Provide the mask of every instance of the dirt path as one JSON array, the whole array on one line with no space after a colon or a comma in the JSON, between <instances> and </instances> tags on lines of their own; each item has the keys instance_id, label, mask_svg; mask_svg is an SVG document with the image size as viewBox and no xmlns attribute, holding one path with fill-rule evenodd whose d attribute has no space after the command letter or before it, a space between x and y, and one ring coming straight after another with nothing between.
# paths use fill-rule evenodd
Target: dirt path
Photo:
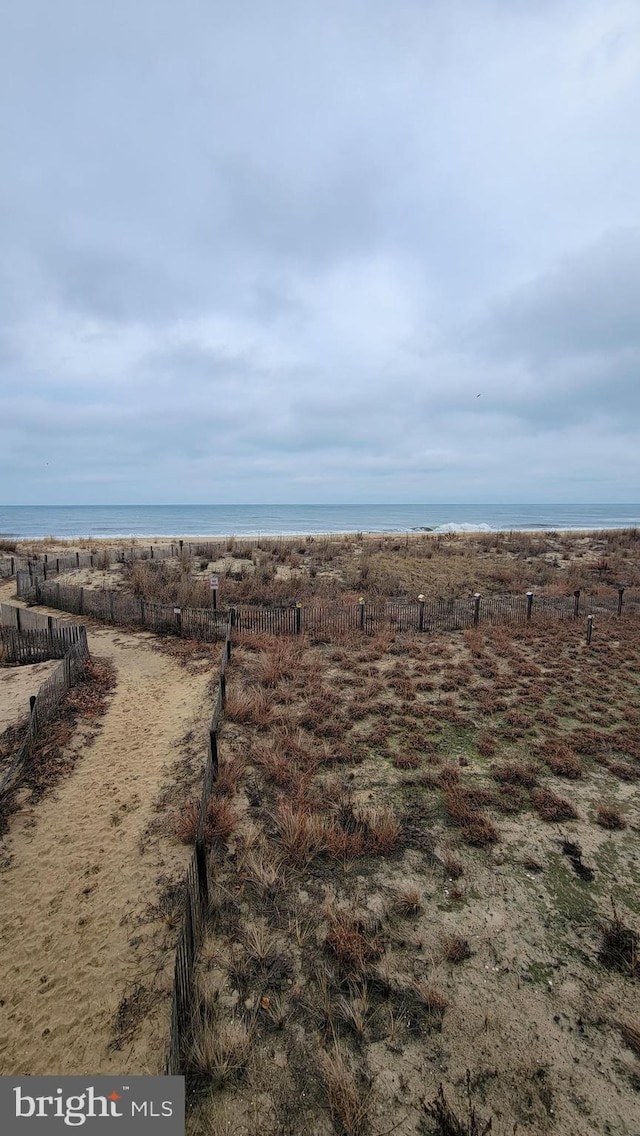
<instances>
[{"instance_id":1,"label":"dirt path","mask_svg":"<svg viewBox=\"0 0 640 1136\"><path fill-rule=\"evenodd\" d=\"M188 850L153 826L154 804L179 753L178 742L190 728L205 735L210 703L207 688L212 666L193 676L151 647L149 635L107 628L89 629L91 653L111 659L117 670L117 685L94 742L83 751L72 775L28 812L14 816L7 844L12 861L0 871L0 1073L44 1073L161 1072L166 1040L172 953L158 961L158 939L167 928L144 912L156 898L159 875L176 876L188 859ZM123 996L137 990L139 1007L148 1011L134 1037L120 1050L112 1049L114 1019ZM0 586L0 598L8 600L12 587Z\"/></svg>"}]
</instances>

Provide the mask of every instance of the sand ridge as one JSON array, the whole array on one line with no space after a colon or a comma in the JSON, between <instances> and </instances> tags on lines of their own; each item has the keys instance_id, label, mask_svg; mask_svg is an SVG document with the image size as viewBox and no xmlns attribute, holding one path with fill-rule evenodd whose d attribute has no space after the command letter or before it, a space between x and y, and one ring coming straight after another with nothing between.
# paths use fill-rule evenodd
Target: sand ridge
<instances>
[{"instance_id":1,"label":"sand ridge","mask_svg":"<svg viewBox=\"0 0 640 1136\"><path fill-rule=\"evenodd\" d=\"M178 755L178 739L207 720L210 665L200 674L186 674L174 660L154 650L149 634L90 628L89 644L92 654L112 659L117 671L117 685L94 743L83 752L72 774L42 801L13 819L8 839L11 862L0 871L0 1073L88 1073L161 1071L167 1034L168 998L172 975L173 951L159 962L156 949L158 929L144 912L157 895L159 874L180 875L189 853L170 836L147 828L156 816L154 804ZM121 998L142 982L155 1009L123 1051L111 1048L114 1020Z\"/></svg>"}]
</instances>

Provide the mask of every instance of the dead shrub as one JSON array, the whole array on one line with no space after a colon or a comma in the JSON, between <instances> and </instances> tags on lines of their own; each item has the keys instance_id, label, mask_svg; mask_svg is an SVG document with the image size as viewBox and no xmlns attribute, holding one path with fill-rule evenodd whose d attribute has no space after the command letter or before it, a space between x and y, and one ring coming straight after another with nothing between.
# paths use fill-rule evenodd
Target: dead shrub
<instances>
[{"instance_id":1,"label":"dead shrub","mask_svg":"<svg viewBox=\"0 0 640 1136\"><path fill-rule=\"evenodd\" d=\"M198 802L194 800L188 800L185 803L181 812L176 814L174 818L174 831L176 836L181 843L186 844L193 844L196 839L198 822L200 807Z\"/></svg>"},{"instance_id":2,"label":"dead shrub","mask_svg":"<svg viewBox=\"0 0 640 1136\"><path fill-rule=\"evenodd\" d=\"M623 923L614 907L613 917L602 926L602 935L601 944L598 956L600 962L609 969L614 969L629 977L637 977L640 973L640 955L639 950L640 938L636 932Z\"/></svg>"},{"instance_id":3,"label":"dead shrub","mask_svg":"<svg viewBox=\"0 0 640 1136\"><path fill-rule=\"evenodd\" d=\"M441 1083L436 1098L428 1104L423 1101L423 1109L428 1118L435 1125L434 1136L489 1136L492 1130L492 1120L484 1121L480 1119L471 1103L471 1087L470 1072L467 1071L466 1085L467 1095L465 1113L462 1117L457 1115L445 1097L443 1086Z\"/></svg>"},{"instance_id":4,"label":"dead shrub","mask_svg":"<svg viewBox=\"0 0 640 1136\"><path fill-rule=\"evenodd\" d=\"M556 822L578 818L578 812L570 802L547 789L540 788L531 791L531 801L535 810L544 821Z\"/></svg>"},{"instance_id":5,"label":"dead shrub","mask_svg":"<svg viewBox=\"0 0 640 1136\"><path fill-rule=\"evenodd\" d=\"M494 755L496 750L496 741L493 735L486 732L483 732L478 735L476 742L476 747L481 756L490 757Z\"/></svg>"},{"instance_id":6,"label":"dead shrub","mask_svg":"<svg viewBox=\"0 0 640 1136\"><path fill-rule=\"evenodd\" d=\"M464 870L462 862L456 857L449 853L445 853L443 857L443 865L448 877L453 880L458 879L463 875Z\"/></svg>"},{"instance_id":7,"label":"dead shrub","mask_svg":"<svg viewBox=\"0 0 640 1136\"><path fill-rule=\"evenodd\" d=\"M392 755L392 763L396 769L413 769L418 768L421 764L421 759L418 754L409 752L407 753L397 753Z\"/></svg>"},{"instance_id":8,"label":"dead shrub","mask_svg":"<svg viewBox=\"0 0 640 1136\"><path fill-rule=\"evenodd\" d=\"M570 747L563 743L556 743L542 748L540 755L546 764L559 776L575 779L582 777L582 765L580 759Z\"/></svg>"},{"instance_id":9,"label":"dead shrub","mask_svg":"<svg viewBox=\"0 0 640 1136\"><path fill-rule=\"evenodd\" d=\"M632 782L638 779L639 771L628 763L615 761L607 761L607 768L617 777L626 782Z\"/></svg>"},{"instance_id":10,"label":"dead shrub","mask_svg":"<svg viewBox=\"0 0 640 1136\"><path fill-rule=\"evenodd\" d=\"M450 820L459 827L462 835L466 842L473 846L484 846L496 842L499 838L498 831L489 819L473 807L466 792L454 784L443 791L444 802Z\"/></svg>"},{"instance_id":11,"label":"dead shrub","mask_svg":"<svg viewBox=\"0 0 640 1136\"><path fill-rule=\"evenodd\" d=\"M443 949L443 953L446 960L453 963L459 963L471 957L472 953L468 940L456 935L452 935L444 940L442 945Z\"/></svg>"},{"instance_id":12,"label":"dead shrub","mask_svg":"<svg viewBox=\"0 0 640 1136\"><path fill-rule=\"evenodd\" d=\"M611 830L621 830L627 827L627 823L619 810L610 806L600 806L597 811L596 816L596 821L601 827Z\"/></svg>"},{"instance_id":13,"label":"dead shrub","mask_svg":"<svg viewBox=\"0 0 640 1136\"><path fill-rule=\"evenodd\" d=\"M246 769L246 763L243 758L235 756L230 758L225 758L219 762L217 777L214 784L214 790L217 795L222 796L234 796L237 792L240 781Z\"/></svg>"},{"instance_id":14,"label":"dead shrub","mask_svg":"<svg viewBox=\"0 0 640 1136\"><path fill-rule=\"evenodd\" d=\"M499 766L492 764L490 772L495 781L505 784L517 785L532 789L536 785L539 774L539 769L535 764L522 762L507 762Z\"/></svg>"},{"instance_id":15,"label":"dead shrub","mask_svg":"<svg viewBox=\"0 0 640 1136\"><path fill-rule=\"evenodd\" d=\"M366 967L380 958L384 952L384 944L374 922L348 911L337 911L329 910L327 914L329 922L329 927L325 941L325 948L336 960L343 974L359 976Z\"/></svg>"},{"instance_id":16,"label":"dead shrub","mask_svg":"<svg viewBox=\"0 0 640 1136\"><path fill-rule=\"evenodd\" d=\"M237 818L229 800L224 797L213 797L208 801L205 823L205 839L208 844L216 846L224 845L235 828L237 823Z\"/></svg>"},{"instance_id":17,"label":"dead shrub","mask_svg":"<svg viewBox=\"0 0 640 1136\"><path fill-rule=\"evenodd\" d=\"M622 1036L624 1043L634 1052L636 1056L640 1057L640 1022L627 1022L618 1022L618 1027Z\"/></svg>"}]
</instances>

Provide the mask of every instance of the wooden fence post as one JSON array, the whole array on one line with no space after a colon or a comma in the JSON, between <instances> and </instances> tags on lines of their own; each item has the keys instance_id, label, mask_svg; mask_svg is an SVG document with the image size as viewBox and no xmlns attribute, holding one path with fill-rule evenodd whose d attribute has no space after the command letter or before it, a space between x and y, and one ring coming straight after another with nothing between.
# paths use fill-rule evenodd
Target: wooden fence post
<instances>
[{"instance_id":1,"label":"wooden fence post","mask_svg":"<svg viewBox=\"0 0 640 1136\"><path fill-rule=\"evenodd\" d=\"M176 619L177 632L180 637L182 634L182 615L181 608L177 607L173 608Z\"/></svg>"},{"instance_id":2,"label":"wooden fence post","mask_svg":"<svg viewBox=\"0 0 640 1136\"><path fill-rule=\"evenodd\" d=\"M527 603L526 612L526 619L528 622L531 620L533 600L533 592L529 591L526 594Z\"/></svg>"},{"instance_id":3,"label":"wooden fence post","mask_svg":"<svg viewBox=\"0 0 640 1136\"><path fill-rule=\"evenodd\" d=\"M20 608L16 608L16 628L19 633L22 629L21 624L21 612Z\"/></svg>"},{"instance_id":4,"label":"wooden fence post","mask_svg":"<svg viewBox=\"0 0 640 1136\"><path fill-rule=\"evenodd\" d=\"M480 593L475 593L473 599L474 597L474 607L473 620L474 626L477 626L479 622L481 597Z\"/></svg>"},{"instance_id":5,"label":"wooden fence post","mask_svg":"<svg viewBox=\"0 0 640 1136\"><path fill-rule=\"evenodd\" d=\"M84 588L81 586L79 590L79 609L78 614L83 615L84 613Z\"/></svg>"},{"instance_id":6,"label":"wooden fence post","mask_svg":"<svg viewBox=\"0 0 640 1136\"><path fill-rule=\"evenodd\" d=\"M587 617L586 639L587 645L591 643L592 634L593 628L593 616L591 615Z\"/></svg>"},{"instance_id":7,"label":"wooden fence post","mask_svg":"<svg viewBox=\"0 0 640 1136\"><path fill-rule=\"evenodd\" d=\"M574 618L577 618L579 614L580 592L580 589L576 589L573 594L574 594Z\"/></svg>"},{"instance_id":8,"label":"wooden fence post","mask_svg":"<svg viewBox=\"0 0 640 1136\"><path fill-rule=\"evenodd\" d=\"M207 872L206 849L205 843L203 839L196 839L194 848L198 880L200 903L202 910L206 911L208 904L208 885Z\"/></svg>"},{"instance_id":9,"label":"wooden fence post","mask_svg":"<svg viewBox=\"0 0 640 1136\"><path fill-rule=\"evenodd\" d=\"M296 634L301 634L302 622L301 616L302 610L302 602L297 600L295 608L295 630Z\"/></svg>"},{"instance_id":10,"label":"wooden fence post","mask_svg":"<svg viewBox=\"0 0 640 1136\"><path fill-rule=\"evenodd\" d=\"M621 616L622 612L623 600L623 595L625 587L619 584L618 589L618 600L617 615Z\"/></svg>"},{"instance_id":11,"label":"wooden fence post","mask_svg":"<svg viewBox=\"0 0 640 1136\"><path fill-rule=\"evenodd\" d=\"M79 568L80 566L80 556L79 552L76 552L75 557L76 555L76 567Z\"/></svg>"},{"instance_id":12,"label":"wooden fence post","mask_svg":"<svg viewBox=\"0 0 640 1136\"><path fill-rule=\"evenodd\" d=\"M217 737L217 727L210 728L209 735L209 744L214 780L217 779L219 762L218 758Z\"/></svg>"},{"instance_id":13,"label":"wooden fence post","mask_svg":"<svg viewBox=\"0 0 640 1136\"><path fill-rule=\"evenodd\" d=\"M37 703L36 696L32 695L29 700L30 706L30 723L32 738L37 733L38 725Z\"/></svg>"},{"instance_id":14,"label":"wooden fence post","mask_svg":"<svg viewBox=\"0 0 640 1136\"><path fill-rule=\"evenodd\" d=\"M14 557L10 557L10 565L11 569L10 574L12 577L15 573L14 572L14 563L15 565Z\"/></svg>"},{"instance_id":15,"label":"wooden fence post","mask_svg":"<svg viewBox=\"0 0 640 1136\"><path fill-rule=\"evenodd\" d=\"M358 601L359 607L359 628L364 631L365 623L365 599L361 596Z\"/></svg>"},{"instance_id":16,"label":"wooden fence post","mask_svg":"<svg viewBox=\"0 0 640 1136\"><path fill-rule=\"evenodd\" d=\"M423 633L424 627L425 596L421 593L418 597L418 602L419 606L418 611L418 631Z\"/></svg>"},{"instance_id":17,"label":"wooden fence post","mask_svg":"<svg viewBox=\"0 0 640 1136\"><path fill-rule=\"evenodd\" d=\"M115 623L114 604L114 594L111 590L108 594L109 594L109 607L110 619L111 623Z\"/></svg>"}]
</instances>

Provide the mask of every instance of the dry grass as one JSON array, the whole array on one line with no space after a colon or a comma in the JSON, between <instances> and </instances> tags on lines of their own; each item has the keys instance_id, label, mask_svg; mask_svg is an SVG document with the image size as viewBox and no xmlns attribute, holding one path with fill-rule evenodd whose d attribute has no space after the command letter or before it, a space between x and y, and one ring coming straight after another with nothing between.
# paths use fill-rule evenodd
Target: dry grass
<instances>
[{"instance_id":1,"label":"dry grass","mask_svg":"<svg viewBox=\"0 0 640 1136\"><path fill-rule=\"evenodd\" d=\"M179 841L184 844L193 844L196 839L200 806L198 801L193 800L187 800L181 811L174 816L173 825L175 834Z\"/></svg>"},{"instance_id":2,"label":"dry grass","mask_svg":"<svg viewBox=\"0 0 640 1136\"><path fill-rule=\"evenodd\" d=\"M467 1071L466 1088L466 1099L461 1116L457 1114L445 1096L443 1085L441 1083L436 1098L429 1103L423 1102L423 1109L431 1124L431 1130L432 1136L488 1136L492 1131L492 1120L482 1120L476 1112L471 1100L471 1080L469 1071ZM513 1130L515 1135L517 1124Z\"/></svg>"},{"instance_id":3,"label":"dry grass","mask_svg":"<svg viewBox=\"0 0 640 1136\"><path fill-rule=\"evenodd\" d=\"M395 907L398 913L404 917L414 917L420 914L422 910L422 895L418 888L414 887L406 887L398 892L395 901Z\"/></svg>"},{"instance_id":4,"label":"dry grass","mask_svg":"<svg viewBox=\"0 0 640 1136\"><path fill-rule=\"evenodd\" d=\"M230 801L223 797L218 798L213 797L208 801L205 823L205 841L212 846L224 846L237 825L237 817Z\"/></svg>"},{"instance_id":5,"label":"dry grass","mask_svg":"<svg viewBox=\"0 0 640 1136\"><path fill-rule=\"evenodd\" d=\"M456 935L452 935L444 940L442 946L444 958L448 961L454 963L459 963L471 957L472 953L468 940Z\"/></svg>"},{"instance_id":6,"label":"dry grass","mask_svg":"<svg viewBox=\"0 0 640 1136\"><path fill-rule=\"evenodd\" d=\"M371 1100L369 1091L363 1089L359 1079L336 1042L332 1052L322 1053L320 1059L320 1070L327 1103L333 1125L338 1136L362 1136L367 1131Z\"/></svg>"},{"instance_id":7,"label":"dry grass","mask_svg":"<svg viewBox=\"0 0 640 1136\"><path fill-rule=\"evenodd\" d=\"M547 789L542 788L531 791L531 801L535 810L542 819L549 822L558 822L578 818L578 812L570 802Z\"/></svg>"},{"instance_id":8,"label":"dry grass","mask_svg":"<svg viewBox=\"0 0 640 1136\"><path fill-rule=\"evenodd\" d=\"M633 1052L638 1057L640 1057L640 1022L634 1022L627 1021L617 1024L624 1042Z\"/></svg>"},{"instance_id":9,"label":"dry grass","mask_svg":"<svg viewBox=\"0 0 640 1136\"><path fill-rule=\"evenodd\" d=\"M366 917L360 916L349 911L329 909L327 913L328 929L325 940L325 948L335 960L343 973L351 977L359 977L365 971L366 967L380 958L384 952L384 943L375 922Z\"/></svg>"},{"instance_id":10,"label":"dry grass","mask_svg":"<svg viewBox=\"0 0 640 1136\"><path fill-rule=\"evenodd\" d=\"M637 932L625 925L614 908L613 917L602 925L602 933L601 944L598 957L600 962L607 968L616 970L628 977L637 978L640 974L640 937Z\"/></svg>"},{"instance_id":11,"label":"dry grass","mask_svg":"<svg viewBox=\"0 0 640 1136\"><path fill-rule=\"evenodd\" d=\"M303 809L294 807L282 801L273 817L278 834L280 846L286 859L293 865L299 868L305 867L322 851L326 844L324 824L320 818Z\"/></svg>"},{"instance_id":12,"label":"dry grass","mask_svg":"<svg viewBox=\"0 0 640 1136\"><path fill-rule=\"evenodd\" d=\"M606 829L613 830L621 830L626 828L627 824L619 809L609 806L600 806L597 810L596 819L597 824Z\"/></svg>"},{"instance_id":13,"label":"dry grass","mask_svg":"<svg viewBox=\"0 0 640 1136\"><path fill-rule=\"evenodd\" d=\"M201 1077L205 1077L212 1088L220 1089L238 1082L245 1074L251 1053L252 1043L252 1034L243 1021L237 1018L218 1020L212 1020L201 1013L195 1015L192 1025L192 1036L187 1055L187 1066L190 1071Z\"/></svg>"}]
</instances>

